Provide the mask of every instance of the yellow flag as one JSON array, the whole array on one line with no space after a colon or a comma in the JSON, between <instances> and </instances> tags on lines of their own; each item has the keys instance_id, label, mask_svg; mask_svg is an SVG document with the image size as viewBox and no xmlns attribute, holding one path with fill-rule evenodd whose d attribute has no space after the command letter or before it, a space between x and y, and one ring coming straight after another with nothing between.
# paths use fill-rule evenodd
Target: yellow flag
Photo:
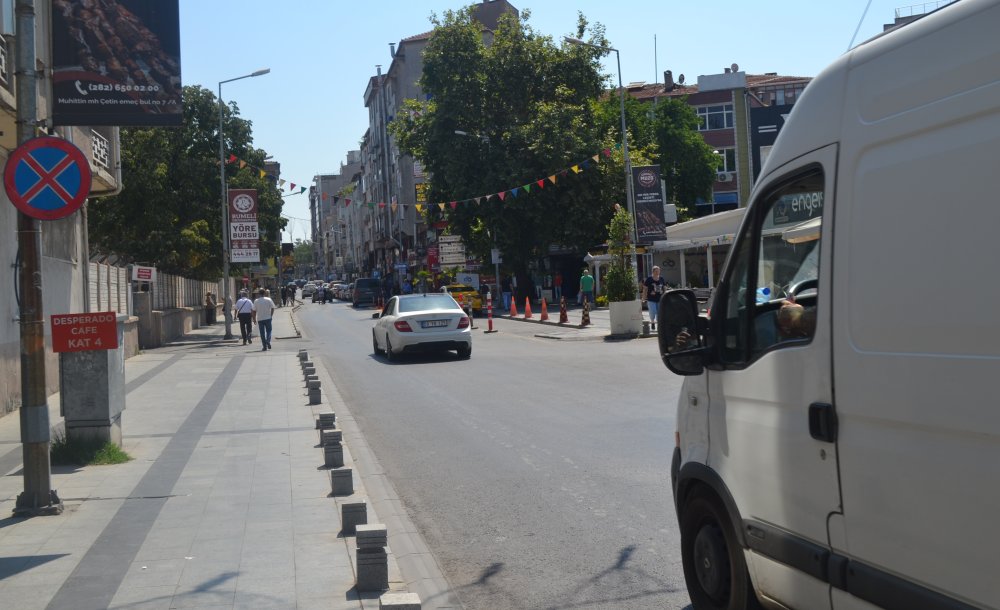
<instances>
[{"instance_id":1,"label":"yellow flag","mask_svg":"<svg viewBox=\"0 0 1000 610\"><path fill-rule=\"evenodd\" d=\"M266 173L264 170L259 170L260 177L263 178L265 177Z\"/></svg>"},{"instance_id":2,"label":"yellow flag","mask_svg":"<svg viewBox=\"0 0 1000 610\"><path fill-rule=\"evenodd\" d=\"M552 184L555 184L557 180L556 175L550 175L548 178Z\"/></svg>"},{"instance_id":3,"label":"yellow flag","mask_svg":"<svg viewBox=\"0 0 1000 610\"><path fill-rule=\"evenodd\" d=\"M423 209L423 208L422 204L415 204L416 211L419 213L422 213Z\"/></svg>"},{"instance_id":4,"label":"yellow flag","mask_svg":"<svg viewBox=\"0 0 1000 610\"><path fill-rule=\"evenodd\" d=\"M441 211L444 211L445 207L445 203L439 203L437 204Z\"/></svg>"},{"instance_id":5,"label":"yellow flag","mask_svg":"<svg viewBox=\"0 0 1000 610\"><path fill-rule=\"evenodd\" d=\"M571 167L572 171L574 171L574 173L580 173L581 170L580 169L578 165L575 165Z\"/></svg>"},{"instance_id":6,"label":"yellow flag","mask_svg":"<svg viewBox=\"0 0 1000 610\"><path fill-rule=\"evenodd\" d=\"M240 163L240 169L242 169L246 167L247 163L246 161L241 160Z\"/></svg>"}]
</instances>

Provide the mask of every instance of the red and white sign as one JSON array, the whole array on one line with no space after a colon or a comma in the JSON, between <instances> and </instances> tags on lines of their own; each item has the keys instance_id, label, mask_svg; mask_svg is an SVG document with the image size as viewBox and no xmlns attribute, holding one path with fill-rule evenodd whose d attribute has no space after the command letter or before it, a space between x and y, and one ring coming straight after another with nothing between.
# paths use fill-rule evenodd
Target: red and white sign
<instances>
[{"instance_id":1,"label":"red and white sign","mask_svg":"<svg viewBox=\"0 0 1000 610\"><path fill-rule=\"evenodd\" d=\"M156 267L148 267L136 265L132 267L132 281L154 282L156 279Z\"/></svg>"},{"instance_id":2,"label":"red and white sign","mask_svg":"<svg viewBox=\"0 0 1000 610\"><path fill-rule=\"evenodd\" d=\"M53 350L55 353L115 349L118 348L117 315L114 311L82 314L56 314L51 316L51 334Z\"/></svg>"}]
</instances>

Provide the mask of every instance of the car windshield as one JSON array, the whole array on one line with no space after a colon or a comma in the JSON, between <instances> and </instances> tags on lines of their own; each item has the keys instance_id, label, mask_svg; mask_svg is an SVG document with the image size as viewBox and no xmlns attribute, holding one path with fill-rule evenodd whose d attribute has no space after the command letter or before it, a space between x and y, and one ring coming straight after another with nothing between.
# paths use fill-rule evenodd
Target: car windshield
<instances>
[{"instance_id":1,"label":"car windshield","mask_svg":"<svg viewBox=\"0 0 1000 610\"><path fill-rule=\"evenodd\" d=\"M399 313L408 313L438 309L456 309L457 306L454 300L450 296L442 294L427 294L418 298L399 299Z\"/></svg>"}]
</instances>

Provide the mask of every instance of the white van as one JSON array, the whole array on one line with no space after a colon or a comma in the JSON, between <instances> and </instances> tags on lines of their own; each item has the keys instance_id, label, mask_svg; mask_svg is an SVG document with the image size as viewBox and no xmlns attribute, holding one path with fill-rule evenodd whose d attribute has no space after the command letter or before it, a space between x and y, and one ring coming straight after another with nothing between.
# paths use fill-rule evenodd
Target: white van
<instances>
[{"instance_id":1,"label":"white van","mask_svg":"<svg viewBox=\"0 0 1000 610\"><path fill-rule=\"evenodd\" d=\"M810 83L791 113L763 169L721 277L708 320L700 317L691 291L668 292L660 306L660 351L669 369L686 377L680 398L672 475L686 581L695 608L852 608L1000 608L1000 92L1000 1L960 0L849 51Z\"/></svg>"}]
</instances>

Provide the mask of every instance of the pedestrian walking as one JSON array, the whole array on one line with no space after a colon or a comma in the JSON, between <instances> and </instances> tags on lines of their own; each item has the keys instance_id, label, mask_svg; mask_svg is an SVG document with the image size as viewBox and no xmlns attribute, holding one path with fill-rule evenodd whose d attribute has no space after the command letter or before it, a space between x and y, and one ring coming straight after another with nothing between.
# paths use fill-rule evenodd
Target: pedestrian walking
<instances>
[{"instance_id":1,"label":"pedestrian walking","mask_svg":"<svg viewBox=\"0 0 1000 610\"><path fill-rule=\"evenodd\" d=\"M246 289L240 291L240 297L234 305L234 312L239 321L241 334L244 346L252 342L252 329L253 303L248 297Z\"/></svg>"},{"instance_id":2,"label":"pedestrian walking","mask_svg":"<svg viewBox=\"0 0 1000 610\"><path fill-rule=\"evenodd\" d=\"M288 305L288 290L286 286L281 286L280 290L280 294L281 306L283 307Z\"/></svg>"},{"instance_id":3,"label":"pedestrian walking","mask_svg":"<svg viewBox=\"0 0 1000 610\"><path fill-rule=\"evenodd\" d=\"M262 344L261 352L271 349L272 326L272 318L275 305L267 293L268 291L261 289L258 294L258 298L254 301L252 309L254 321L257 323Z\"/></svg>"},{"instance_id":4,"label":"pedestrian walking","mask_svg":"<svg viewBox=\"0 0 1000 610\"><path fill-rule=\"evenodd\" d=\"M512 296L512 287L511 276L508 274L503 276L501 283L501 290L502 294L504 311L510 311L510 304Z\"/></svg>"},{"instance_id":5,"label":"pedestrian walking","mask_svg":"<svg viewBox=\"0 0 1000 610\"><path fill-rule=\"evenodd\" d=\"M594 286L595 282L594 277L590 275L589 268L585 268L580 279L580 287L581 303L584 300L590 303L591 307L593 307L595 303L594 298Z\"/></svg>"},{"instance_id":6,"label":"pedestrian walking","mask_svg":"<svg viewBox=\"0 0 1000 610\"><path fill-rule=\"evenodd\" d=\"M205 303L206 325L214 325L216 322L216 311L217 303L214 294L210 292L206 292Z\"/></svg>"},{"instance_id":7,"label":"pedestrian walking","mask_svg":"<svg viewBox=\"0 0 1000 610\"><path fill-rule=\"evenodd\" d=\"M643 284L642 295L642 301L647 304L652 330L656 329L658 306L660 298L666 291L666 282L660 275L660 267L655 265L652 269L652 274L646 278Z\"/></svg>"},{"instance_id":8,"label":"pedestrian walking","mask_svg":"<svg viewBox=\"0 0 1000 610\"><path fill-rule=\"evenodd\" d=\"M557 271L553 279L553 293L555 302L559 302L562 296L562 288L563 280L561 272Z\"/></svg>"}]
</instances>

